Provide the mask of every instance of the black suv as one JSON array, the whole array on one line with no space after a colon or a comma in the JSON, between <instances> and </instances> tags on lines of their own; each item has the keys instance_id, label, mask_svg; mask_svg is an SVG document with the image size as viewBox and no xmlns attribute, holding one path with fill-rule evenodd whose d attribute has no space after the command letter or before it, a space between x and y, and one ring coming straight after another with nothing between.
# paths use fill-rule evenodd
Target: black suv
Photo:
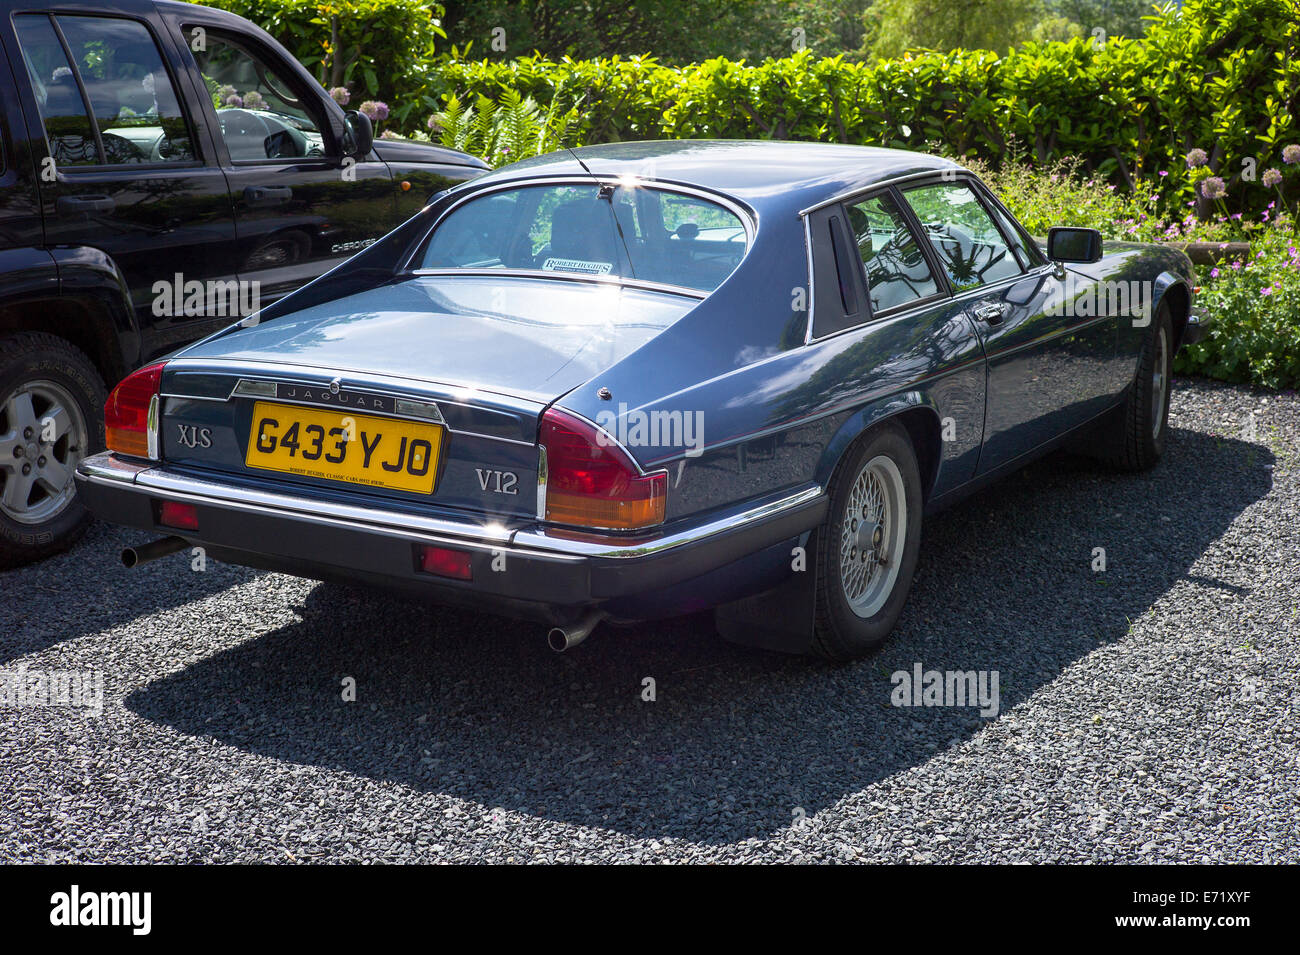
<instances>
[{"instance_id":1,"label":"black suv","mask_svg":"<svg viewBox=\"0 0 1300 955\"><path fill-rule=\"evenodd\" d=\"M425 144L375 138L368 118L340 107L280 45L257 26L229 13L170 0L0 0L0 452L0 569L67 548L84 528L88 518L76 499L72 475L79 458L102 447L105 388L139 365L229 324L328 270L414 214L433 195L488 168L472 156Z\"/></svg>"}]
</instances>

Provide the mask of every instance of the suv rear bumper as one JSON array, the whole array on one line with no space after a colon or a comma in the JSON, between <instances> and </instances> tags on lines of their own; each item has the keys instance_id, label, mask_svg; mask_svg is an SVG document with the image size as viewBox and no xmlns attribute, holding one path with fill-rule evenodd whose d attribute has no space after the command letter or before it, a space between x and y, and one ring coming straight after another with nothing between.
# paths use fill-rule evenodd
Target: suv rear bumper
<instances>
[{"instance_id":1,"label":"suv rear bumper","mask_svg":"<svg viewBox=\"0 0 1300 955\"><path fill-rule=\"evenodd\" d=\"M698 523L636 538L569 534L538 524L514 527L471 520L386 511L255 489L104 452L83 460L76 471L79 498L95 516L110 522L186 539L216 559L313 578L368 583L504 613L551 621L569 616L573 610L610 605L644 605L653 594L673 590L674 602L694 606L734 598L731 592L710 593L710 573L726 569L816 527L824 519L828 499L815 484L725 513L710 515ZM473 580L462 581L432 575L419 569L419 549L424 544L469 552ZM164 500L193 504L198 516L198 530L181 530L158 523L156 504ZM754 581L759 590L771 583Z\"/></svg>"}]
</instances>

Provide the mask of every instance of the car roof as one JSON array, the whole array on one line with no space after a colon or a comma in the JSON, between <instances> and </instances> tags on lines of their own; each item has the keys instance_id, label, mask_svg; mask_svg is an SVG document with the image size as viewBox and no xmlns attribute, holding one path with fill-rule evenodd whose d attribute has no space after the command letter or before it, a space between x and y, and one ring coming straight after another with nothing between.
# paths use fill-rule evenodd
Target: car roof
<instances>
[{"instance_id":1,"label":"car roof","mask_svg":"<svg viewBox=\"0 0 1300 955\"><path fill-rule=\"evenodd\" d=\"M922 153L886 148L809 142L713 140L674 140L613 143L554 152L515 163L472 181L474 186L517 179L586 174L576 159L581 159L595 176L606 177L632 176L700 187L742 200L761 213L802 209L830 198L902 176L962 168L950 160Z\"/></svg>"}]
</instances>

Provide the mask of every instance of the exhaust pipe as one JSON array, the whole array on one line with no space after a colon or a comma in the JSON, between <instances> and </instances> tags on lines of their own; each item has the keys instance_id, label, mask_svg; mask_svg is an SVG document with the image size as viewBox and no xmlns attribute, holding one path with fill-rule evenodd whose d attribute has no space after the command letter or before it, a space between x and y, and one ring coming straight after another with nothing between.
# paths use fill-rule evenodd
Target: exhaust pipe
<instances>
[{"instance_id":1,"label":"exhaust pipe","mask_svg":"<svg viewBox=\"0 0 1300 955\"><path fill-rule=\"evenodd\" d=\"M121 553L122 564L127 568L132 568L139 565L171 554L181 550L188 546L188 541L178 536L169 536L135 547L125 547Z\"/></svg>"},{"instance_id":2,"label":"exhaust pipe","mask_svg":"<svg viewBox=\"0 0 1300 955\"><path fill-rule=\"evenodd\" d=\"M564 652L582 642L607 615L602 611L596 610L590 612L574 623L554 627L549 631L547 641L551 649L557 652Z\"/></svg>"}]
</instances>

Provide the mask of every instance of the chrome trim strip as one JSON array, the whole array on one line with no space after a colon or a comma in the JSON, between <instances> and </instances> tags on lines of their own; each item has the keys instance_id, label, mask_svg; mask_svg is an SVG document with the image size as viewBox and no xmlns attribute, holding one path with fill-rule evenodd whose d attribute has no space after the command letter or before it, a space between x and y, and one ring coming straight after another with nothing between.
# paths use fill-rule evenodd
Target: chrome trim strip
<instances>
[{"instance_id":1,"label":"chrome trim strip","mask_svg":"<svg viewBox=\"0 0 1300 955\"><path fill-rule=\"evenodd\" d=\"M616 276L589 275L581 273L555 272L521 269L443 269L410 269L406 274L419 276L442 277L496 277L557 280L597 284L609 287L636 289L688 297L702 301L711 293L687 287Z\"/></svg>"},{"instance_id":2,"label":"chrome trim strip","mask_svg":"<svg viewBox=\"0 0 1300 955\"><path fill-rule=\"evenodd\" d=\"M140 472L134 483L134 489L233 507L251 505L287 514L312 518L327 518L362 527L384 527L473 539L500 545L508 543L513 531L501 524L472 524L413 514L376 509L222 484L216 482L176 474L160 467Z\"/></svg>"},{"instance_id":3,"label":"chrome trim strip","mask_svg":"<svg viewBox=\"0 0 1300 955\"><path fill-rule=\"evenodd\" d=\"M163 392L161 398L226 403L236 397L246 397L314 408L346 408L347 406L268 396L245 394L240 388L247 383L298 384L302 382L273 377L274 371L263 371L265 378L239 378L226 398ZM516 412L439 397L417 397L410 393L363 386L345 389L351 392L379 395L399 401L409 401L466 408L476 412L509 416ZM351 409L361 414L440 423L452 434L527 447L533 447L536 442L452 428L446 425L445 419L435 419L424 416L379 412L368 409ZM220 374L231 374L226 368L211 369L202 363L187 363L179 359L175 364L176 370L198 372L210 371ZM539 414L544 405L536 400L505 395L499 397L526 402L529 406L528 413ZM224 364L248 364L261 370L264 366L260 363L237 359L224 360ZM302 366L289 366L310 373L324 373L336 369L319 369ZM435 385L440 383L430 381L422 384ZM492 396L496 392L483 392Z\"/></svg>"},{"instance_id":4,"label":"chrome trim strip","mask_svg":"<svg viewBox=\"0 0 1300 955\"><path fill-rule=\"evenodd\" d=\"M160 456L159 429L160 421L160 396L156 393L151 396L147 411L146 429L147 455L152 460L158 460Z\"/></svg>"},{"instance_id":5,"label":"chrome trim strip","mask_svg":"<svg viewBox=\"0 0 1300 955\"><path fill-rule=\"evenodd\" d=\"M757 212L727 195L703 188L667 180L650 179L628 174L573 173L514 179L472 188L445 209L415 246L414 250L395 273L418 273L415 263L424 253L430 237L448 215L463 204L476 198L504 190L547 185L572 185L576 183L622 185L631 185L694 196L722 205L737 215L746 233L746 248L742 263L752 248L758 225ZM550 275L555 273L525 272L528 276ZM740 268L739 264L722 282L730 278Z\"/></svg>"},{"instance_id":6,"label":"chrome trim strip","mask_svg":"<svg viewBox=\"0 0 1300 955\"><path fill-rule=\"evenodd\" d=\"M548 479L549 479L547 450L545 444L538 443L539 460L537 478L536 513L538 520L545 520L546 514L546 503Z\"/></svg>"},{"instance_id":7,"label":"chrome trim strip","mask_svg":"<svg viewBox=\"0 0 1300 955\"><path fill-rule=\"evenodd\" d=\"M298 518L315 523L347 526L359 530L410 536L428 534L492 546L539 552L564 557L622 559L637 558L693 543L754 521L776 517L785 511L817 501L825 493L818 485L810 485L786 496L675 533L627 541L612 537L602 541L592 534L581 540L560 536L557 530L531 526L511 529L500 523L478 524L356 506L230 486L168 472L164 468L121 462L109 451L84 459L77 468L77 480L113 486L125 491L245 511L265 511Z\"/></svg>"},{"instance_id":8,"label":"chrome trim strip","mask_svg":"<svg viewBox=\"0 0 1300 955\"><path fill-rule=\"evenodd\" d=\"M78 464L77 473L104 483L127 485L133 485L138 474L157 466L155 462L147 462L137 459L124 459L111 452L104 451L85 458Z\"/></svg>"},{"instance_id":9,"label":"chrome trim strip","mask_svg":"<svg viewBox=\"0 0 1300 955\"><path fill-rule=\"evenodd\" d=\"M818 202L799 211L798 215L805 217L818 210L839 203L847 201L854 197L879 189L926 178L941 177L947 170L954 170L959 177L961 174L972 175L956 164L875 181L871 183L857 186L852 189Z\"/></svg>"},{"instance_id":10,"label":"chrome trim strip","mask_svg":"<svg viewBox=\"0 0 1300 955\"><path fill-rule=\"evenodd\" d=\"M521 530L514 535L513 543L538 550L560 549L565 552L595 558L618 559L639 558L702 540L750 522L776 517L785 511L811 503L825 495L819 486L813 485L783 498L750 508L742 512L719 518L686 530L637 543L619 545L591 540L576 540L555 536L556 530Z\"/></svg>"},{"instance_id":11,"label":"chrome trim strip","mask_svg":"<svg viewBox=\"0 0 1300 955\"><path fill-rule=\"evenodd\" d=\"M806 324L804 345L810 344L814 339L812 334L813 330L815 293L815 280L813 254L813 244L811 232L811 220L809 216L803 215L804 232L808 281L807 311L808 315ZM867 288L868 300L870 296Z\"/></svg>"},{"instance_id":12,"label":"chrome trim strip","mask_svg":"<svg viewBox=\"0 0 1300 955\"><path fill-rule=\"evenodd\" d=\"M200 359L180 357L167 362L169 369L174 371L246 376L236 369L247 368L255 380L268 380L274 383L302 384L302 381L291 381L283 376L294 371L317 375L346 375L363 383L357 387L347 389L421 398L410 388L424 386L442 386L454 392L474 392L525 404L531 413L539 413L549 403L542 399L470 387L457 386L452 383L428 379L389 375L343 368L330 368L243 358ZM427 399L435 400L441 405L456 405L474 410L509 414L493 408L456 399L438 396ZM183 394L175 397L191 397Z\"/></svg>"}]
</instances>

